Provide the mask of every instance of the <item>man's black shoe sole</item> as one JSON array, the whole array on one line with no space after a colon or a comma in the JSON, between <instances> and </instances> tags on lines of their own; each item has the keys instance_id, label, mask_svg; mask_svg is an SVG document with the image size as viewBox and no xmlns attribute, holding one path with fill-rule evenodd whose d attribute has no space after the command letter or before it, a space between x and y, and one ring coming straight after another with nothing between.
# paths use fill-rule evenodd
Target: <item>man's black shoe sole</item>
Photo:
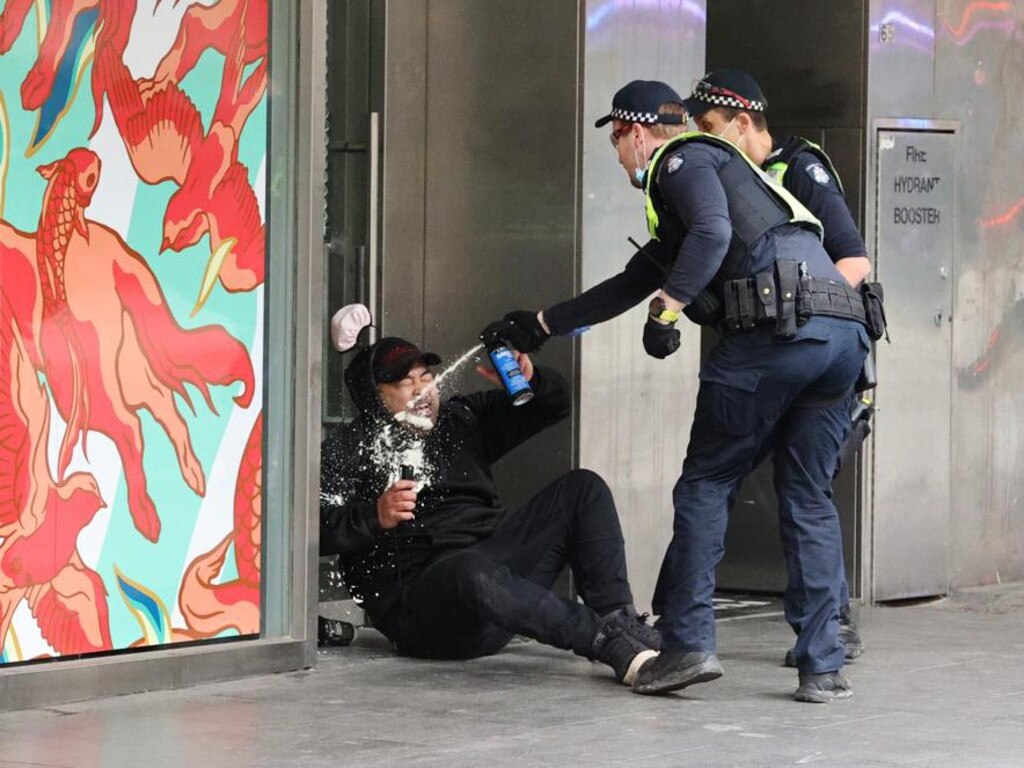
<instances>
[{"instance_id":1,"label":"man's black shoe sole","mask_svg":"<svg viewBox=\"0 0 1024 768\"><path fill-rule=\"evenodd\" d=\"M633 689L634 692L643 695L654 695L666 693L682 689L695 684L713 681L721 677L723 673L721 665L716 661L709 660L689 668L677 671L645 684L636 684Z\"/></svg>"}]
</instances>

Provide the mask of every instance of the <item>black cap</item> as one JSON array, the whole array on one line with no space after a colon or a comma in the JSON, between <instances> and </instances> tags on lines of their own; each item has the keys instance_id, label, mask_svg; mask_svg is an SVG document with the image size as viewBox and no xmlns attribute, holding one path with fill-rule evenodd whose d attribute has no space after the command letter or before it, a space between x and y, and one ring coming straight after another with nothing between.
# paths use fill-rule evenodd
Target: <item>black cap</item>
<instances>
[{"instance_id":1,"label":"black cap","mask_svg":"<svg viewBox=\"0 0 1024 768\"><path fill-rule=\"evenodd\" d=\"M405 377L416 363L421 363L427 366L439 365L442 359L436 354L422 351L412 343L403 339L395 337L386 337L377 342L373 357L373 366L372 375L375 383L389 383L397 381Z\"/></svg>"},{"instance_id":2,"label":"black cap","mask_svg":"<svg viewBox=\"0 0 1024 768\"><path fill-rule=\"evenodd\" d=\"M767 101L758 83L748 73L735 69L720 69L707 74L694 86L693 93L683 102L690 117L697 117L714 108L722 107L759 112L765 112L767 108Z\"/></svg>"},{"instance_id":3,"label":"black cap","mask_svg":"<svg viewBox=\"0 0 1024 768\"><path fill-rule=\"evenodd\" d=\"M676 91L665 83L658 81L650 81L634 80L616 92L613 98L611 112L595 122L595 127L599 128L616 119L631 123L654 124L682 124L686 118L681 115L659 115L658 110L664 104L673 102L682 105L683 101Z\"/></svg>"}]
</instances>

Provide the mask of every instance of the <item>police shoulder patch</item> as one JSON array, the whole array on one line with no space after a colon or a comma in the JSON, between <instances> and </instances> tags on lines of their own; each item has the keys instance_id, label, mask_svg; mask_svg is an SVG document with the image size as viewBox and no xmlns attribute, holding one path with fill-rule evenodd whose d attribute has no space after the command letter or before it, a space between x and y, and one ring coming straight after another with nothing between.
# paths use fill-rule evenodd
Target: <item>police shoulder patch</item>
<instances>
[{"instance_id":1,"label":"police shoulder patch","mask_svg":"<svg viewBox=\"0 0 1024 768\"><path fill-rule=\"evenodd\" d=\"M669 158L666 164L666 172L671 175L676 173L681 168L684 163L683 157L677 154Z\"/></svg>"},{"instance_id":2,"label":"police shoulder patch","mask_svg":"<svg viewBox=\"0 0 1024 768\"><path fill-rule=\"evenodd\" d=\"M806 172L811 176L814 181L821 185L828 185L832 178L822 164L818 163L814 163L806 168Z\"/></svg>"}]
</instances>

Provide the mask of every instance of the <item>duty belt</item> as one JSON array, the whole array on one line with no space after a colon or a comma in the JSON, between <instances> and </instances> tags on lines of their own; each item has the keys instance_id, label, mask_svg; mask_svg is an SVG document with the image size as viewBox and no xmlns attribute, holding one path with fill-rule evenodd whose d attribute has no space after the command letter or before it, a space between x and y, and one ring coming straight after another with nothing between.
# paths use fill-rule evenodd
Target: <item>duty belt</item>
<instances>
[{"instance_id":1,"label":"duty belt","mask_svg":"<svg viewBox=\"0 0 1024 768\"><path fill-rule=\"evenodd\" d=\"M773 271L761 273L752 278L729 281L723 285L724 313L722 328L726 334L744 333L766 326L775 326L777 338L791 338L795 333L798 325L803 325L811 316L824 316L853 320L868 326L863 297L859 291L842 282L830 279L809 277L805 263L798 264L794 261L778 260Z\"/></svg>"}]
</instances>

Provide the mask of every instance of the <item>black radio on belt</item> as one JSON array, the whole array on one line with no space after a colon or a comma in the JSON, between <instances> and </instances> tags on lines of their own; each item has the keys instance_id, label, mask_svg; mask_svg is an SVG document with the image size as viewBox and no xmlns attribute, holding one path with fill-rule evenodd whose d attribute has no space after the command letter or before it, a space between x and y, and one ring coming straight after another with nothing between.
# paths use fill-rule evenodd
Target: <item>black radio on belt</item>
<instances>
[{"instance_id":1,"label":"black radio on belt","mask_svg":"<svg viewBox=\"0 0 1024 768\"><path fill-rule=\"evenodd\" d=\"M890 341L887 329L887 324L884 307L884 292L881 284L864 282L860 288L865 314L865 324L868 335L872 340L877 341L884 336L888 342Z\"/></svg>"},{"instance_id":2,"label":"black radio on belt","mask_svg":"<svg viewBox=\"0 0 1024 768\"><path fill-rule=\"evenodd\" d=\"M878 282L865 284L859 289L851 288L845 281L811 276L806 262L781 259L776 261L774 268L750 278L728 281L722 285L723 307L722 331L726 333L742 333L766 326L774 326L776 337L783 340L794 338L798 327L816 315L857 321L865 326L870 337L875 340L887 336L881 286Z\"/></svg>"}]
</instances>

